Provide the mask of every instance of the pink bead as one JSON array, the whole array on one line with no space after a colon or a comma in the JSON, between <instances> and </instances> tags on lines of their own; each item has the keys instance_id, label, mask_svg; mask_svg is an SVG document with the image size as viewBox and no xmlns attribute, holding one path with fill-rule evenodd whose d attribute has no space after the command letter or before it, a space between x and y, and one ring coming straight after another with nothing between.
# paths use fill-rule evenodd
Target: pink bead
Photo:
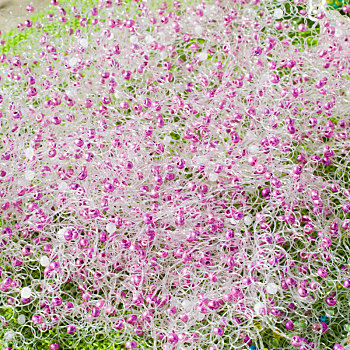
<instances>
[{"instance_id":1,"label":"pink bead","mask_svg":"<svg viewBox=\"0 0 350 350\"><path fill-rule=\"evenodd\" d=\"M73 325L71 325L67 327L67 333L71 335L75 333L76 331L76 327Z\"/></svg>"},{"instance_id":2,"label":"pink bead","mask_svg":"<svg viewBox=\"0 0 350 350\"><path fill-rule=\"evenodd\" d=\"M125 347L128 349L135 349L137 346L138 345L136 341L128 341L125 343Z\"/></svg>"},{"instance_id":3,"label":"pink bead","mask_svg":"<svg viewBox=\"0 0 350 350\"><path fill-rule=\"evenodd\" d=\"M292 321L288 320L285 325L285 328L290 331L294 329L294 325Z\"/></svg>"},{"instance_id":4,"label":"pink bead","mask_svg":"<svg viewBox=\"0 0 350 350\"><path fill-rule=\"evenodd\" d=\"M174 344L178 343L179 338L178 337L175 333L171 333L167 338L169 343L173 345L176 345Z\"/></svg>"},{"instance_id":5,"label":"pink bead","mask_svg":"<svg viewBox=\"0 0 350 350\"><path fill-rule=\"evenodd\" d=\"M217 335L222 336L224 333L223 329L219 327L214 327L212 331L213 333Z\"/></svg>"}]
</instances>

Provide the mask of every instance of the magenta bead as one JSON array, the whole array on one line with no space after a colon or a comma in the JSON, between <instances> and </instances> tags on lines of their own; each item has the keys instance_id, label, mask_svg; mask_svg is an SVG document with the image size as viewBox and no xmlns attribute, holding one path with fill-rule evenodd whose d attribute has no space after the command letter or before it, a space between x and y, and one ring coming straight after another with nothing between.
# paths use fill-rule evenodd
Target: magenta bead
<instances>
[{"instance_id":1,"label":"magenta bead","mask_svg":"<svg viewBox=\"0 0 350 350\"><path fill-rule=\"evenodd\" d=\"M137 342L135 341L128 341L125 343L125 347L128 349L135 349L137 346Z\"/></svg>"},{"instance_id":2,"label":"magenta bead","mask_svg":"<svg viewBox=\"0 0 350 350\"><path fill-rule=\"evenodd\" d=\"M76 331L76 327L73 325L71 325L67 327L67 333L71 335L75 333Z\"/></svg>"},{"instance_id":3,"label":"magenta bead","mask_svg":"<svg viewBox=\"0 0 350 350\"><path fill-rule=\"evenodd\" d=\"M298 336L296 335L292 337L291 340L291 345L297 347L299 347L301 344L301 338Z\"/></svg>"},{"instance_id":4,"label":"magenta bead","mask_svg":"<svg viewBox=\"0 0 350 350\"><path fill-rule=\"evenodd\" d=\"M223 329L219 327L214 327L212 331L213 333L217 335L222 336L224 333Z\"/></svg>"},{"instance_id":5,"label":"magenta bead","mask_svg":"<svg viewBox=\"0 0 350 350\"><path fill-rule=\"evenodd\" d=\"M298 289L298 293L301 297L305 297L308 296L309 293L308 292L305 288L301 287L299 288Z\"/></svg>"},{"instance_id":6,"label":"magenta bead","mask_svg":"<svg viewBox=\"0 0 350 350\"><path fill-rule=\"evenodd\" d=\"M37 324L35 325L39 324L43 322L43 320L42 316L38 315L34 315L33 314L32 319L33 324Z\"/></svg>"},{"instance_id":7,"label":"magenta bead","mask_svg":"<svg viewBox=\"0 0 350 350\"><path fill-rule=\"evenodd\" d=\"M285 324L285 328L290 331L294 329L294 323L292 321L288 320Z\"/></svg>"},{"instance_id":8,"label":"magenta bead","mask_svg":"<svg viewBox=\"0 0 350 350\"><path fill-rule=\"evenodd\" d=\"M327 332L328 328L328 325L324 322L322 322L320 323L322 327L322 331L323 333Z\"/></svg>"},{"instance_id":9,"label":"magenta bead","mask_svg":"<svg viewBox=\"0 0 350 350\"><path fill-rule=\"evenodd\" d=\"M177 335L174 333L170 334L167 338L169 343L173 345L175 345L178 341L179 340Z\"/></svg>"},{"instance_id":10,"label":"magenta bead","mask_svg":"<svg viewBox=\"0 0 350 350\"><path fill-rule=\"evenodd\" d=\"M335 297L327 297L326 302L329 306L334 306L336 304L337 300Z\"/></svg>"}]
</instances>

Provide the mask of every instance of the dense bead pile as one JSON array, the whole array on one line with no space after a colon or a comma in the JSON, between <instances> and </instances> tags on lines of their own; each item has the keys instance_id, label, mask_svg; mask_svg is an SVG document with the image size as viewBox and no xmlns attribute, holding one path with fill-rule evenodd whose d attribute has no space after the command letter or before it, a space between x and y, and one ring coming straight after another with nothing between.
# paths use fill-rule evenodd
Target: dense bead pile
<instances>
[{"instance_id":1,"label":"dense bead pile","mask_svg":"<svg viewBox=\"0 0 350 350\"><path fill-rule=\"evenodd\" d=\"M25 344L34 346L44 339L51 339L50 350L75 348L82 339L103 336L113 349L123 343L126 348L181 349L326 349L343 350L350 327L349 313L350 159L350 106L350 29L348 4L338 14L307 1L235 0L158 3L154 1L102 1L84 11L82 5L70 7L53 0L52 14L37 24L29 21L18 27L22 32L33 27L42 32L37 40L26 41L27 49L16 56L10 51L0 55L0 125L1 305L2 345L10 347ZM45 21L57 23L61 34L45 32ZM70 27L71 19L78 20L78 28Z\"/></svg>"}]
</instances>

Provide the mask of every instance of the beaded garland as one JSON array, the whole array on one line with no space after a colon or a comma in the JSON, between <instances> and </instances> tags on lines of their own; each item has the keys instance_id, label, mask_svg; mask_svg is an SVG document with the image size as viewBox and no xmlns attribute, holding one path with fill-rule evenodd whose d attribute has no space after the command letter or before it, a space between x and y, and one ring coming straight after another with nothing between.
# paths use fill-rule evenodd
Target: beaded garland
<instances>
[{"instance_id":1,"label":"beaded garland","mask_svg":"<svg viewBox=\"0 0 350 350\"><path fill-rule=\"evenodd\" d=\"M0 54L0 247L1 347L8 350L24 346L36 349L47 346L52 350L77 349L83 343L103 342L110 349L219 349L346 349L349 329L350 176L349 140L350 52L350 7L344 0L327 4L341 10L336 14L322 3L302 0L134 1L113 0L65 2L54 0L47 16L18 25L23 40L16 47L6 46L6 35L0 41L5 50ZM45 30L53 24L58 31ZM29 4L26 11L35 11Z\"/></svg>"}]
</instances>

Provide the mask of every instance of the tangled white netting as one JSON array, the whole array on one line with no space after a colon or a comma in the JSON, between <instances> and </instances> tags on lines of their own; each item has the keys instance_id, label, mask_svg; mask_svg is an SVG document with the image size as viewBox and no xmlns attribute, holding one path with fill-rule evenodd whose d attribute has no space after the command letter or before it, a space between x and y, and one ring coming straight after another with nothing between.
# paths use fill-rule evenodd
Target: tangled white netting
<instances>
[{"instance_id":1,"label":"tangled white netting","mask_svg":"<svg viewBox=\"0 0 350 350\"><path fill-rule=\"evenodd\" d=\"M4 346L51 341L51 350L74 348L84 339L106 341L110 347L181 349L240 349L255 347L344 350L346 330L350 331L348 254L350 218L349 153L350 40L349 8L345 4L341 12L314 1L220 1L158 3L151 1L104 1L87 8L82 1L72 7L53 2L52 13L37 23L27 22L18 28L24 33L34 28L40 34L19 43L20 55L10 50L0 56L0 143L1 268L1 308ZM45 28L55 23L57 31L49 33Z\"/></svg>"}]
</instances>

